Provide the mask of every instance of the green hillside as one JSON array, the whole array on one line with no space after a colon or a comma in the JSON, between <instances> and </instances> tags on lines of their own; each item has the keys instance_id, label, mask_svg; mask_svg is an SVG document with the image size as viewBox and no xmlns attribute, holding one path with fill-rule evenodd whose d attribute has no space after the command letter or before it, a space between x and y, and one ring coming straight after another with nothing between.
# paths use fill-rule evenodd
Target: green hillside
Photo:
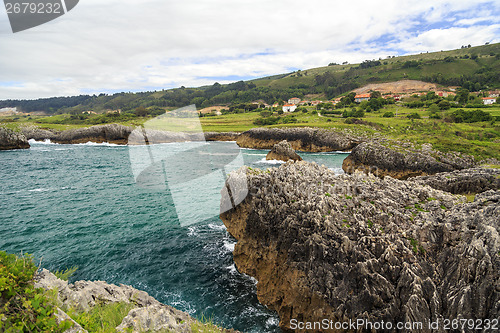
<instances>
[{"instance_id":1,"label":"green hillside","mask_svg":"<svg viewBox=\"0 0 500 333\"><path fill-rule=\"evenodd\" d=\"M314 94L324 99L330 99L339 96L369 83L390 82L405 79L414 79L444 85L461 86L471 91L500 88L500 43L442 52L428 53L374 60L367 60L359 64L334 65L304 70L247 81L241 81L225 85L216 84L195 88L181 88L159 91L136 93L119 93L111 95L104 94L91 96L87 95L31 100L8 100L0 101L0 107L15 107L24 112L42 111L48 114L80 114L85 111L93 111L99 113L109 110L120 109L124 112L135 112L138 108L150 115L159 114L169 109L194 104L199 108L215 105L225 105L263 100L269 104L295 96L301 98L309 94Z\"/></svg>"}]
</instances>

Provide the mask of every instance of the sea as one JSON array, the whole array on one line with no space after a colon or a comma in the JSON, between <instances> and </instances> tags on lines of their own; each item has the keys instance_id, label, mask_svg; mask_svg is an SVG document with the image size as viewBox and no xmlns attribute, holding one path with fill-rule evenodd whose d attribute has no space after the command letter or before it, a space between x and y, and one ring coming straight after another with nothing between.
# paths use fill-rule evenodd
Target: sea
<instances>
[{"instance_id":1,"label":"sea","mask_svg":"<svg viewBox=\"0 0 500 333\"><path fill-rule=\"evenodd\" d=\"M199 149L187 143L174 143L140 147L94 143L67 145L31 141L31 148L26 150L0 151L0 250L12 253L29 253L34 255L36 263L50 270L61 270L76 266L77 270L70 280L99 280L117 284L126 284L145 291L160 301L200 319L204 318L222 326L246 332L279 332L277 314L259 303L256 294L256 279L236 271L231 254L237 241L228 233L218 215L220 192L224 182L206 181L206 167L213 172L223 169L222 176L244 164L253 168L266 169L280 166L280 161L265 161L267 150L241 149L233 142L212 142L203 144L203 154L197 154L194 160L185 152ZM346 153L299 153L304 160L324 165L339 174ZM161 186L152 186L141 177L152 163L149 157L161 162L165 176L156 182ZM182 164L205 170L198 173L184 170ZM175 164L175 160L182 161L181 165ZM203 197L211 199L201 203ZM219 152L230 151L229 155Z\"/></svg>"}]
</instances>

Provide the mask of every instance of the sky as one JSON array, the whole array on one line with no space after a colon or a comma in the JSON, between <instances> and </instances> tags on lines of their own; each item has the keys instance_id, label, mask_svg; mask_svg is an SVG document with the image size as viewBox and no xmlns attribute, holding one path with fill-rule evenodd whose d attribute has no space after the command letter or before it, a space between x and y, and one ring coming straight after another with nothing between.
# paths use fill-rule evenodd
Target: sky
<instances>
[{"instance_id":1,"label":"sky","mask_svg":"<svg viewBox=\"0 0 500 333\"><path fill-rule=\"evenodd\" d=\"M80 0L79 4L68 13L50 22L22 32L12 33L5 8L0 7L0 99L32 99L45 97L137 91L159 90L180 87L195 87L216 82L225 83L323 66L333 62L357 63L364 60L416 53L456 49L469 44L474 46L500 42L500 1L466 0L354 0L350 1L326 0L185 0Z\"/></svg>"}]
</instances>

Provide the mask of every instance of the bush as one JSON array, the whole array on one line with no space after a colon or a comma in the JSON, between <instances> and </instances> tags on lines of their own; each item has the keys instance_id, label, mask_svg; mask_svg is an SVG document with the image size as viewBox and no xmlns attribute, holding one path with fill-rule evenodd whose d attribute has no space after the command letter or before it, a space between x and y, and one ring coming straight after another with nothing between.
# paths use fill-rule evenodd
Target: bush
<instances>
[{"instance_id":1,"label":"bush","mask_svg":"<svg viewBox=\"0 0 500 333\"><path fill-rule=\"evenodd\" d=\"M351 111L347 110L346 110L342 113L342 117L345 118L353 117L357 118L361 118L365 116L365 112L363 110L359 110L355 108L354 107Z\"/></svg>"},{"instance_id":2,"label":"bush","mask_svg":"<svg viewBox=\"0 0 500 333\"><path fill-rule=\"evenodd\" d=\"M63 332L71 327L72 323L64 321L58 326L55 316L56 306L54 301L49 298L43 289L34 287L34 276L37 270L31 255L18 256L0 251L0 332Z\"/></svg>"},{"instance_id":3,"label":"bush","mask_svg":"<svg viewBox=\"0 0 500 333\"><path fill-rule=\"evenodd\" d=\"M383 117L388 117L386 118L393 117L394 117L394 113L390 111L386 112L383 114Z\"/></svg>"},{"instance_id":4,"label":"bush","mask_svg":"<svg viewBox=\"0 0 500 333\"><path fill-rule=\"evenodd\" d=\"M412 119L421 119L421 118L420 114L419 114L415 112L410 114L407 117L407 118Z\"/></svg>"},{"instance_id":5,"label":"bush","mask_svg":"<svg viewBox=\"0 0 500 333\"><path fill-rule=\"evenodd\" d=\"M451 121L455 122L456 123L470 123L486 121L492 121L493 119L492 115L490 113L477 109L479 110L466 111L462 109L458 109L460 110L453 111L450 115Z\"/></svg>"}]
</instances>

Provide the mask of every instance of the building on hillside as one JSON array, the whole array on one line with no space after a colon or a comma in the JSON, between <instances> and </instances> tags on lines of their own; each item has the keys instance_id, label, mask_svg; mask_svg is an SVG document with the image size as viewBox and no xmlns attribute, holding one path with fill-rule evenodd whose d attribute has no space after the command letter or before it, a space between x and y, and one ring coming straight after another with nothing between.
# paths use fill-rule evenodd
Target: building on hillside
<instances>
[{"instance_id":1,"label":"building on hillside","mask_svg":"<svg viewBox=\"0 0 500 333\"><path fill-rule=\"evenodd\" d=\"M311 105L314 106L318 105L319 104L324 102L320 100L313 100L315 101L311 101Z\"/></svg>"},{"instance_id":2,"label":"building on hillside","mask_svg":"<svg viewBox=\"0 0 500 333\"><path fill-rule=\"evenodd\" d=\"M306 100L301 100L299 103L299 105L309 105L311 102L312 101Z\"/></svg>"},{"instance_id":3,"label":"building on hillside","mask_svg":"<svg viewBox=\"0 0 500 333\"><path fill-rule=\"evenodd\" d=\"M288 101L288 104L293 104L298 105L301 101L301 99L296 97L292 97L294 98L290 98Z\"/></svg>"},{"instance_id":4,"label":"building on hillside","mask_svg":"<svg viewBox=\"0 0 500 333\"><path fill-rule=\"evenodd\" d=\"M279 107L279 103L275 103L271 106L274 108L275 108Z\"/></svg>"},{"instance_id":5,"label":"building on hillside","mask_svg":"<svg viewBox=\"0 0 500 333\"><path fill-rule=\"evenodd\" d=\"M284 105L283 106L283 112L294 112L296 110L297 106L294 104L286 104Z\"/></svg>"},{"instance_id":6,"label":"building on hillside","mask_svg":"<svg viewBox=\"0 0 500 333\"><path fill-rule=\"evenodd\" d=\"M500 97L500 91L489 91L488 93L488 97Z\"/></svg>"},{"instance_id":7,"label":"building on hillside","mask_svg":"<svg viewBox=\"0 0 500 333\"><path fill-rule=\"evenodd\" d=\"M482 100L484 105L490 105L496 102L496 98L492 97L483 97Z\"/></svg>"},{"instance_id":8,"label":"building on hillside","mask_svg":"<svg viewBox=\"0 0 500 333\"><path fill-rule=\"evenodd\" d=\"M90 111L84 111L81 113L86 114L98 114L96 112L92 111L88 110Z\"/></svg>"},{"instance_id":9,"label":"building on hillside","mask_svg":"<svg viewBox=\"0 0 500 333\"><path fill-rule=\"evenodd\" d=\"M337 98L336 98L330 102L333 103L331 104L335 105L339 103L340 103L341 99L341 97Z\"/></svg>"},{"instance_id":10,"label":"building on hillside","mask_svg":"<svg viewBox=\"0 0 500 333\"><path fill-rule=\"evenodd\" d=\"M105 113L110 114L121 114L121 109L116 109L118 110L109 110Z\"/></svg>"},{"instance_id":11,"label":"building on hillside","mask_svg":"<svg viewBox=\"0 0 500 333\"><path fill-rule=\"evenodd\" d=\"M359 103L363 101L368 101L370 98L370 94L357 94L359 95L355 95L355 102Z\"/></svg>"}]
</instances>

